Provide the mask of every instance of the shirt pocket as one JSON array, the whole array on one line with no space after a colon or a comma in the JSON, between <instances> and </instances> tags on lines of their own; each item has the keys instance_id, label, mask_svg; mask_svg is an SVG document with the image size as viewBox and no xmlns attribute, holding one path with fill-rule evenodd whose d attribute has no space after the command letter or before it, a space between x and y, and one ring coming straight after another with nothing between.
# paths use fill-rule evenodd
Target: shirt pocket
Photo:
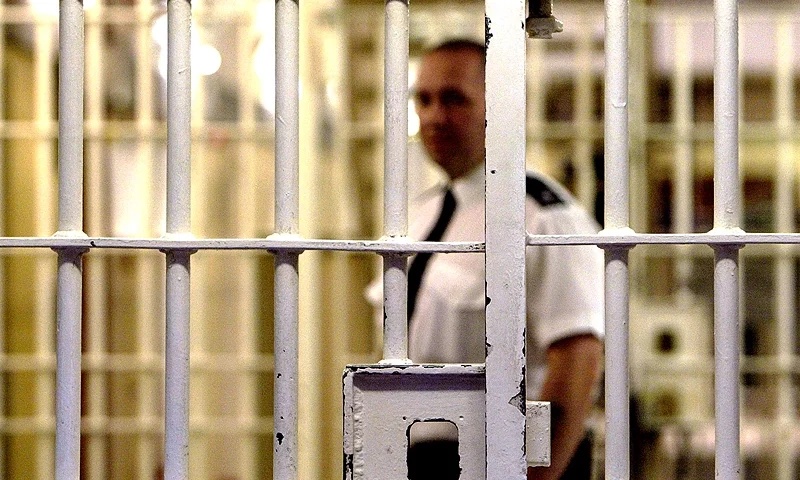
<instances>
[{"instance_id":1,"label":"shirt pocket","mask_svg":"<svg viewBox=\"0 0 800 480\"><path fill-rule=\"evenodd\" d=\"M448 353L449 361L463 363L482 363L485 359L485 278L482 266L483 258L474 254L475 259L465 262L440 261L431 266L431 280L436 282L437 287L433 289L436 303L446 308L435 309L442 313L436 322L439 326L438 333L440 344Z\"/></svg>"}]
</instances>

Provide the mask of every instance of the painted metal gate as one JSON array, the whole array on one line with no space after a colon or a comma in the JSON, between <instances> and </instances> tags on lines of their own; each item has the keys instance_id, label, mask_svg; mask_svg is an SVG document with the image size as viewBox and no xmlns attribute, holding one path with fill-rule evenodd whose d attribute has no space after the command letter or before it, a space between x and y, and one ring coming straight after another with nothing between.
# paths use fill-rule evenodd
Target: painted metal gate
<instances>
[{"instance_id":1,"label":"painted metal gate","mask_svg":"<svg viewBox=\"0 0 800 480\"><path fill-rule=\"evenodd\" d=\"M736 478L740 475L739 352L739 249L750 244L794 245L800 242L796 234L745 234L740 225L739 137L738 1L715 0L714 139L714 229L704 234L637 234L630 228L629 141L629 4L623 0L606 0L605 71L605 230L598 235L563 236L527 236L524 230L525 108L525 2L486 1L487 71L487 201L487 244L426 244L407 241L407 153L408 3L396 0L386 2L385 237L376 241L304 239L299 236L299 130L298 125L299 3L289 0L276 1L276 107L275 233L266 239L193 238L190 224L191 76L191 1L169 0L168 127L166 234L163 238L88 237L84 232L83 128L84 116L84 13L82 0L60 0L58 191L58 231L51 237L3 237L1 248L49 248L58 252L56 421L55 468L56 478L78 478L80 473L81 341L83 271L82 256L93 249L139 249L163 252L166 259L166 327L165 478L189 478L189 312L191 256L199 250L257 250L275 255L275 409L274 478L297 479L298 455L298 259L302 252L316 250L378 253L383 257L387 318L382 369L406 368L406 256L419 251L487 253L487 293L493 300L487 311L487 338L495 346L485 365L445 374L485 376L486 434L486 478L494 480L524 478L525 414L508 400L519 396L523 365L524 265L514 260L526 245L597 245L606 251L606 479L630 478L628 339L629 284L628 253L636 245L708 245L715 251L715 365L716 478ZM505 206L502 217L494 205ZM517 323L498 320L516 317Z\"/></svg>"}]
</instances>

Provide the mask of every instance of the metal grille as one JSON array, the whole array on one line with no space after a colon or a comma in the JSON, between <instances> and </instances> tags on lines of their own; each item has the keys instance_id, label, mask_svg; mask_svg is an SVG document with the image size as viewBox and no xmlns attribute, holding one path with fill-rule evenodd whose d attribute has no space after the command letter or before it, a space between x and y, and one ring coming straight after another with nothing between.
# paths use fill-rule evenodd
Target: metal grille
<instances>
[{"instance_id":1,"label":"metal grille","mask_svg":"<svg viewBox=\"0 0 800 480\"><path fill-rule=\"evenodd\" d=\"M36 407L31 421L4 417L4 434L37 435L33 443L40 477L75 478L86 468L92 478L102 478L110 432L137 433L140 479L150 475L158 462L160 423L156 383L161 370L156 326L141 326L134 354L109 355L102 294L117 281L114 259L125 262L125 252L139 252L146 260L131 281L141 298L151 298L140 315L164 314L166 321L165 469L168 478L196 478L189 464L189 430L225 431L225 420L189 414L189 349L195 371L252 370L267 377L272 370L272 358L255 347L259 325L247 324L246 348L231 356L210 354L189 341L189 299L203 285L189 285L189 265L212 272L225 262L202 264L201 257L211 251L268 252L275 256L275 343L285 348L275 352L275 478L296 478L298 465L298 339L300 251L341 251L377 253L386 258L387 311L390 315L383 358L395 361L405 359L405 254L423 250L446 252L482 250L483 245L459 244L426 245L404 242L408 175L405 171L407 82L407 4L387 2L385 51L387 93L384 239L376 241L307 239L299 237L299 11L295 2L276 2L277 71L275 209L275 235L258 239L250 225L240 239L190 236L190 173L207 182L210 172L189 167L192 127L205 122L202 97L191 98L190 1L169 0L168 128L159 129L149 100L136 110L133 137L140 142L135 153L152 162L150 136L166 137L165 211L144 223L166 222L166 231L149 237L104 236L99 208L84 219L83 199L91 206L103 204L103 178L98 172L102 136L128 135L104 122L99 53L102 21L138 26L137 61L148 72L149 27L159 6L141 0L133 17L127 9L96 4L84 11L89 2L61 1L58 100L58 176L52 174L56 132L50 66L55 53L48 45L56 26L22 6L2 5L2 26L39 22L35 32L37 95L33 122L3 121L4 139L32 138L31 175L38 179L31 206L9 207L3 213L28 208L40 216L31 228L16 236L9 220L0 247L12 253L25 248L34 272L34 353L4 356L4 373L33 372ZM776 378L775 422L762 422L760 433L777 424L781 439L791 439L797 414L793 363L796 358L796 225L796 110L797 6L744 12L743 19L774 26L776 55L770 75L775 113L770 120L750 123L738 105L747 87L739 61L738 2L717 0L714 13L702 8L693 15L638 4L611 0L606 2L605 132L602 136L592 112L594 76L588 68L575 75L574 132L547 119L545 85L525 80L522 61L526 45L515 26L523 13L487 2L495 49L490 48L488 90L504 97L488 99L530 108L528 151L536 162L554 148L574 152L576 194L589 207L594 197L590 157L598 141L605 137L605 231L599 236L527 237L527 245L597 244L607 251L606 478L629 478L628 336L630 294L646 276L646 261L675 257L672 274L679 289L688 289L709 245L713 252L716 371L716 468L719 478L736 478L741 470L740 432L739 361L742 308L741 259L769 257L773 262L775 345L770 354L743 358L745 374L769 374ZM742 120L749 127L741 133L745 140L773 142L777 161L772 169L774 233L743 233L739 128ZM628 34L661 26L674 38L674 66L669 70L670 114L667 122L651 122L644 108L644 74L638 45L627 45ZM691 102L696 79L690 57L692 32L704 28L702 21L716 23L714 74L714 124L700 122ZM651 233L647 204L647 150L673 144L675 163L667 162L674 216L665 233ZM141 404L131 420L109 421L105 373L131 371L147 377L135 387ZM697 234L694 162L713 140L713 230ZM513 129L518 140L504 144L514 152L490 152L490 158L525 158L524 109L511 121L489 118L489 145ZM516 478L522 459L503 456L522 441L521 435L490 443L490 478ZM263 417L254 417L258 377L244 381L245 429L263 435L274 432ZM794 448L776 448L776 478L794 478ZM576 42L579 62L593 65L592 29L584 29ZM234 134L257 138L260 125L254 116L242 115ZM497 188L489 180L489 203L514 203L521 193ZM528 43L529 67L544 70L544 46ZM521 179L522 163L499 168L498 184ZM259 449L250 443L241 472L257 469ZM54 198L48 185L59 182L57 233L51 237ZM144 98L154 96L152 78L139 74L137 88ZM259 260L241 262L236 273L251 278ZM493 305L518 311L498 293L493 295ZM576 17L589 11L599 21L602 11L575 5ZM165 287L164 311L150 294ZM150 187L134 186L144 199L157 196ZM198 295L200 308L214 308L212 299ZM56 389L48 375L56 368L51 352L57 351ZM489 360L487 369L517 371ZM244 143L242 155L253 155L258 146ZM81 447L87 452L88 466L79 464ZM49 320L53 309L57 311L57 329ZM200 392L215 382L200 379ZM256 207L244 207L251 222ZM253 91L242 104L255 103ZM10 141L5 149L25 148ZM503 240L525 238L504 233ZM82 322L90 336L81 339ZM46 249L57 251L57 264ZM18 273L13 260L5 266ZM486 249L493 256L490 235Z\"/></svg>"}]
</instances>

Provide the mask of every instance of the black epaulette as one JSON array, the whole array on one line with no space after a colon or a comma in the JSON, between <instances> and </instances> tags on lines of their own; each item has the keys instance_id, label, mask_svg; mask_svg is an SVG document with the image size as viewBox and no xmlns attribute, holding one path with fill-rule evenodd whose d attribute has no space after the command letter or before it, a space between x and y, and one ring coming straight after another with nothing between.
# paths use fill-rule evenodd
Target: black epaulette
<instances>
[{"instance_id":1,"label":"black epaulette","mask_svg":"<svg viewBox=\"0 0 800 480\"><path fill-rule=\"evenodd\" d=\"M529 196L539 204L544 207L565 204L566 200L562 196L546 183L540 179L530 174L526 176L526 193Z\"/></svg>"}]
</instances>

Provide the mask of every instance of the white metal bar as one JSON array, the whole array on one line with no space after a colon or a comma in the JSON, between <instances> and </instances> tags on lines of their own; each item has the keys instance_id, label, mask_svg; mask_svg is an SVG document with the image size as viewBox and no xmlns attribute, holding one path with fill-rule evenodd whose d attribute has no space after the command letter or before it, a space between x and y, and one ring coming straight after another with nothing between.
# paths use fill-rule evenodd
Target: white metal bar
<instances>
[{"instance_id":1,"label":"white metal bar","mask_svg":"<svg viewBox=\"0 0 800 480\"><path fill-rule=\"evenodd\" d=\"M739 452L739 343L739 265L738 250L734 248L719 248L715 253L714 285L715 299L714 303L715 373L715 383L716 451L715 464L716 478L739 478L741 470Z\"/></svg>"},{"instance_id":2,"label":"white metal bar","mask_svg":"<svg viewBox=\"0 0 800 480\"><path fill-rule=\"evenodd\" d=\"M738 152L739 100L738 2L734 0L715 0L714 101L714 230L739 231L740 202L739 156ZM715 252L714 310L715 314L715 409L716 424L715 433L716 445L715 468L717 478L738 478L741 472L740 455L739 356L740 352L739 311L739 260L738 247L718 247Z\"/></svg>"},{"instance_id":3,"label":"white metal bar","mask_svg":"<svg viewBox=\"0 0 800 480\"><path fill-rule=\"evenodd\" d=\"M78 0L61 0L59 12L59 130L58 157L59 211L57 236L86 236L83 232L83 140L84 48L84 15L82 2ZM56 386L56 436L55 447L56 479L71 479L80 477L81 360L82 286L82 251L78 249L58 250L57 317L56 351L57 355Z\"/></svg>"},{"instance_id":4,"label":"white metal bar","mask_svg":"<svg viewBox=\"0 0 800 480\"><path fill-rule=\"evenodd\" d=\"M293 0L277 0L275 8L276 35L275 170L275 235L280 236L299 237L299 3ZM275 359L273 473L275 478L283 480L297 479L298 467L298 384L299 362L298 350L299 306L299 254L295 251L278 252L275 258Z\"/></svg>"},{"instance_id":5,"label":"white metal bar","mask_svg":"<svg viewBox=\"0 0 800 480\"><path fill-rule=\"evenodd\" d=\"M298 235L299 201L299 96L298 88L299 76L299 8L294 0L277 0L276 5L276 56L275 145L276 176L275 183L275 233L294 235Z\"/></svg>"},{"instance_id":6,"label":"white metal bar","mask_svg":"<svg viewBox=\"0 0 800 480\"><path fill-rule=\"evenodd\" d=\"M189 0L168 0L168 73L167 77L168 125L166 237L191 237L191 88L192 84L190 55L191 49L191 4ZM190 272L190 251L167 251L166 282L166 370L165 395L165 479L189 479L189 370Z\"/></svg>"},{"instance_id":7,"label":"white metal bar","mask_svg":"<svg viewBox=\"0 0 800 480\"><path fill-rule=\"evenodd\" d=\"M403 239L407 235L408 217L408 147L408 93L409 17L407 0L387 0L385 5L384 78L384 129L385 133L384 148L384 234L387 239ZM403 255L385 255L384 260L384 362L408 362L407 337L408 328L407 307L407 257Z\"/></svg>"},{"instance_id":8,"label":"white metal bar","mask_svg":"<svg viewBox=\"0 0 800 480\"><path fill-rule=\"evenodd\" d=\"M484 251L484 242L417 242L405 244L389 241L306 239L293 240L272 236L268 238L221 238L199 239L90 237L83 238L31 237L0 237L0 249L57 248L73 248L82 247L98 250L113 249L180 250L264 250L274 252L293 252L311 250L386 253L413 253L425 251L440 253L480 253ZM615 231L609 231L601 234L556 235L530 235L525 243L529 246L539 245L558 246L581 245L596 245L602 247L631 247L637 245L677 245L682 244L715 246L738 245L775 245L782 244L793 245L800 244L800 233L737 233L712 231L708 233L684 234L652 234Z\"/></svg>"},{"instance_id":9,"label":"white metal bar","mask_svg":"<svg viewBox=\"0 0 800 480\"><path fill-rule=\"evenodd\" d=\"M629 166L628 143L629 138L628 99L628 21L629 17L628 0L605 0L606 15L605 24L605 103L604 107L605 169L605 226L607 230L625 229L629 227Z\"/></svg>"},{"instance_id":10,"label":"white metal bar","mask_svg":"<svg viewBox=\"0 0 800 480\"><path fill-rule=\"evenodd\" d=\"M165 411L165 479L189 479L189 380L190 376L189 363L190 348L189 331L190 300L187 290L190 279L190 270L189 253L182 251L167 252L166 283L166 362Z\"/></svg>"},{"instance_id":11,"label":"white metal bar","mask_svg":"<svg viewBox=\"0 0 800 480\"><path fill-rule=\"evenodd\" d=\"M775 83L776 126L779 135L777 163L775 173L775 199L774 204L775 232L793 232L796 228L796 204L795 200L796 182L795 163L791 133L794 126L793 106L795 101L793 81L794 75L792 61L794 56L793 39L794 30L791 16L782 16L777 19L774 57L776 62ZM791 253L790 246L781 246L777 258L774 272L776 319L777 323L776 334L777 353L781 371L778 380L777 424L781 443L789 441L794 431L796 404L793 376L791 367L795 353L796 343L796 285L795 258ZM796 475L795 457L797 453L794 448L778 448L777 452L778 480L793 480Z\"/></svg>"},{"instance_id":12,"label":"white metal bar","mask_svg":"<svg viewBox=\"0 0 800 480\"><path fill-rule=\"evenodd\" d=\"M715 229L739 229L740 207L740 187L738 157L739 146L738 139L739 117L739 86L738 17L738 2L734 0L715 0L715 27L714 110L714 141L715 175L714 190L715 196L714 209Z\"/></svg>"},{"instance_id":13,"label":"white metal bar","mask_svg":"<svg viewBox=\"0 0 800 480\"><path fill-rule=\"evenodd\" d=\"M525 287L525 176L526 112L525 47L525 1L506 2L486 0L485 39L487 48L486 69L486 318L486 480L526 479L527 464L524 447L525 437Z\"/></svg>"},{"instance_id":14,"label":"white metal bar","mask_svg":"<svg viewBox=\"0 0 800 480\"><path fill-rule=\"evenodd\" d=\"M275 357L274 426L273 471L276 479L289 480L297 478L298 458L297 452L298 404L298 350L299 288L298 255L290 253L280 253L275 256L275 296L274 300L275 316Z\"/></svg>"},{"instance_id":15,"label":"white metal bar","mask_svg":"<svg viewBox=\"0 0 800 480\"><path fill-rule=\"evenodd\" d=\"M191 90L192 84L191 61L191 4L189 0L168 0L168 70L167 85L168 119L167 192L166 230L169 235L185 235L190 233L191 137Z\"/></svg>"},{"instance_id":16,"label":"white metal bar","mask_svg":"<svg viewBox=\"0 0 800 480\"><path fill-rule=\"evenodd\" d=\"M73 479L80 477L80 417L81 395L81 317L82 283L81 252L65 250L59 252L57 315L57 336L56 407L56 479Z\"/></svg>"},{"instance_id":17,"label":"white metal bar","mask_svg":"<svg viewBox=\"0 0 800 480\"><path fill-rule=\"evenodd\" d=\"M84 28L84 14L82 0L60 0L59 37L59 139L58 143L59 173L59 232L63 235L83 234L83 141L84 113L83 109L84 93L84 53L85 49Z\"/></svg>"},{"instance_id":18,"label":"white metal bar","mask_svg":"<svg viewBox=\"0 0 800 480\"><path fill-rule=\"evenodd\" d=\"M629 75L628 60L629 8L627 0L605 0L605 104L604 108L605 164L604 233L630 233L629 201L629 154L628 83ZM605 452L606 478L616 480L630 478L630 434L629 393L630 389L628 344L629 286L628 251L623 248L605 250L605 329L606 333L605 344L606 445Z\"/></svg>"}]
</instances>

